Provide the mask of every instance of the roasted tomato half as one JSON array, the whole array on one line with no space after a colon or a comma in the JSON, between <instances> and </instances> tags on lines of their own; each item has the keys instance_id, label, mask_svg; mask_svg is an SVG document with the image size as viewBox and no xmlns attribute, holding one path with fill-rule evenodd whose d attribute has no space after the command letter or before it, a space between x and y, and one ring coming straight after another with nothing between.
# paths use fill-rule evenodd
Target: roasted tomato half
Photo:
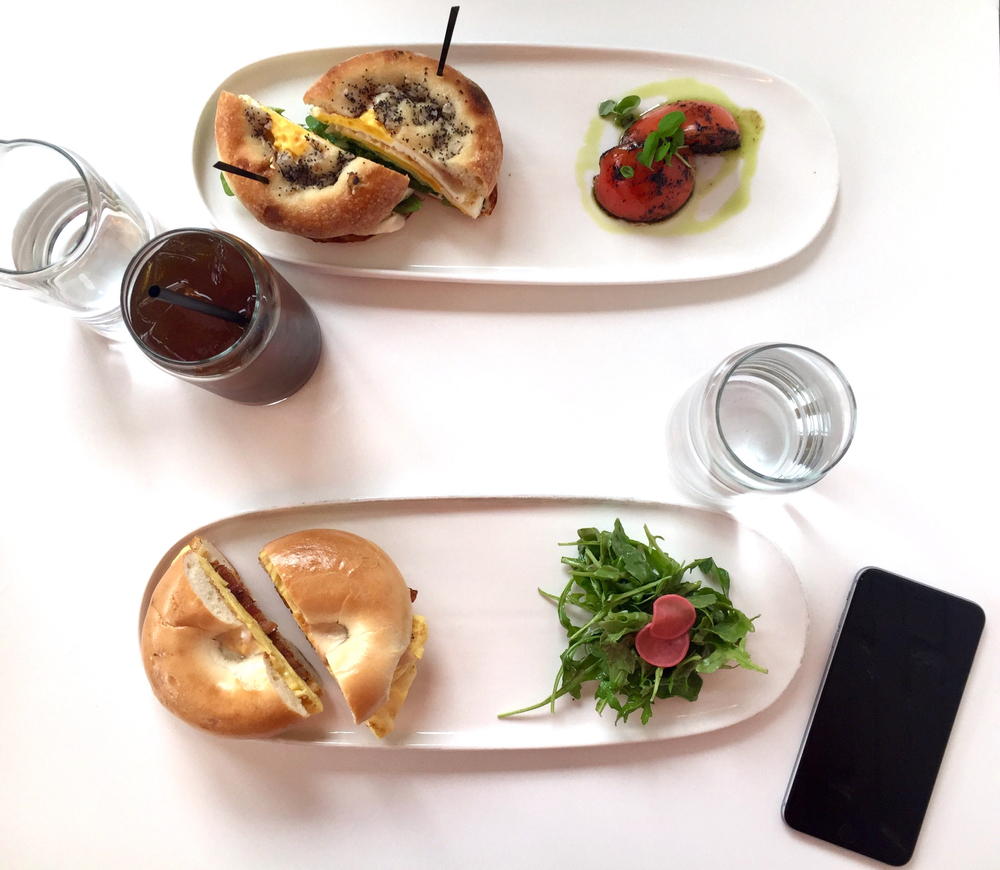
<instances>
[{"instance_id":1,"label":"roasted tomato half","mask_svg":"<svg viewBox=\"0 0 1000 870\"><path fill-rule=\"evenodd\" d=\"M603 153L600 159L599 172L594 181L594 196L599 205L612 216L636 223L649 223L661 221L676 213L691 197L694 187L694 175L692 170L680 157L691 158L684 148L672 158L669 166L664 161L655 162L648 168L637 161L642 148L617 146Z\"/></svg>"},{"instance_id":2,"label":"roasted tomato half","mask_svg":"<svg viewBox=\"0 0 1000 870\"><path fill-rule=\"evenodd\" d=\"M737 148L741 145L741 136L738 124L732 114L722 106L709 102L693 100L682 100L654 108L637 119L624 133L620 144L641 146L652 131L656 129L660 119L670 112L679 111L685 115L685 121L682 127L684 134L684 143L695 153L716 153Z\"/></svg>"}]
</instances>

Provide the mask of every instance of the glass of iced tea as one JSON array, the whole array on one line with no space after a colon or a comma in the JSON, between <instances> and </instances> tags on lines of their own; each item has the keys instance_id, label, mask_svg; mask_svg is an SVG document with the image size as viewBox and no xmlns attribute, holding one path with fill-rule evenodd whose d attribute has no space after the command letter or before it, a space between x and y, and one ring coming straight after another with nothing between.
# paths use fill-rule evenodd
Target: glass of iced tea
<instances>
[{"instance_id":1,"label":"glass of iced tea","mask_svg":"<svg viewBox=\"0 0 1000 870\"><path fill-rule=\"evenodd\" d=\"M212 230L188 228L170 231L151 240L132 259L122 280L121 309L126 327L142 351L160 369L221 396L246 404L273 404L293 394L306 383L318 364L322 341L317 319L303 298L253 247L233 235Z\"/></svg>"}]
</instances>

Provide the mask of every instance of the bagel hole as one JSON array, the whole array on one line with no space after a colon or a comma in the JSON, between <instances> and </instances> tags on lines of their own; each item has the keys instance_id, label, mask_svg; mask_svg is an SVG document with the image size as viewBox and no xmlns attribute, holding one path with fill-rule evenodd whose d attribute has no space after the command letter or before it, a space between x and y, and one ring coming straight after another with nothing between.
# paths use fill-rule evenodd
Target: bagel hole
<instances>
[{"instance_id":1,"label":"bagel hole","mask_svg":"<svg viewBox=\"0 0 1000 870\"><path fill-rule=\"evenodd\" d=\"M260 647L248 627L242 625L217 635L215 639L219 654L227 661L237 662L260 651Z\"/></svg>"},{"instance_id":2,"label":"bagel hole","mask_svg":"<svg viewBox=\"0 0 1000 870\"><path fill-rule=\"evenodd\" d=\"M345 626L339 623L321 623L312 626L310 630L312 636L311 639L314 647L323 657L327 656L328 651L345 642L349 636L349 631Z\"/></svg>"}]
</instances>

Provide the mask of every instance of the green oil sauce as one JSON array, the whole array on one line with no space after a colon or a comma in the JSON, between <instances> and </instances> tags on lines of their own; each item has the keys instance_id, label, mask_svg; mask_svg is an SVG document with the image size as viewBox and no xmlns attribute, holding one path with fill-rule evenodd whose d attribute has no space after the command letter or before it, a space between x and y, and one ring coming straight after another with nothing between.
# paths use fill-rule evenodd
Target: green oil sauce
<instances>
[{"instance_id":1,"label":"green oil sauce","mask_svg":"<svg viewBox=\"0 0 1000 870\"><path fill-rule=\"evenodd\" d=\"M692 78L678 78L644 85L628 91L647 101L655 99L658 104L684 99L697 99L720 104L733 114L741 132L741 148L717 155L694 155L695 189L689 201L673 216L656 224L634 224L611 217L598 206L592 193L592 181L597 172L600 155L616 143L622 132L609 121L595 115L586 133L576 161L576 178L584 208L599 226L610 232L660 236L695 234L709 231L744 210L750 202L751 182L757 168L758 153L764 130L764 120L756 110L737 106L722 90ZM712 192L725 188L734 173L738 173L736 187L723 202L716 203ZM617 134L615 143L609 142L608 135L613 130Z\"/></svg>"}]
</instances>

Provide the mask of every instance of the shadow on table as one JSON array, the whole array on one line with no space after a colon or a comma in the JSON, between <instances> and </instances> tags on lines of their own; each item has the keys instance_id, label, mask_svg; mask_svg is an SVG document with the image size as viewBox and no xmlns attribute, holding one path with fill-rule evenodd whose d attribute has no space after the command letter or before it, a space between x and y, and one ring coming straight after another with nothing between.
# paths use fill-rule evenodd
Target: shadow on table
<instances>
[{"instance_id":1,"label":"shadow on table","mask_svg":"<svg viewBox=\"0 0 1000 870\"><path fill-rule=\"evenodd\" d=\"M784 262L756 272L719 279L658 284L587 285L485 284L345 277L333 275L312 267L281 264L281 272L313 303L324 298L345 305L433 311L521 313L577 313L668 308L718 302L765 292L796 278L810 268L822 255L840 218L839 197L830 217L818 235L803 251ZM622 276L627 281L628 263L621 263Z\"/></svg>"},{"instance_id":2,"label":"shadow on table","mask_svg":"<svg viewBox=\"0 0 1000 870\"><path fill-rule=\"evenodd\" d=\"M633 769L637 776L647 775L652 764L668 779L672 760L750 741L770 729L802 700L800 693L810 694L813 689L797 677L776 703L750 720L711 733L690 737L612 745L550 749L485 750L341 747L261 741L242 742L197 735L190 748L209 788L217 788L228 804L257 803L260 794L268 794L268 804L276 815L301 820L314 816L329 817L331 785L338 777L361 774L374 780L410 776L456 777L456 783L465 781L463 777L561 771L569 773L590 769L617 768L626 775ZM797 744L782 747L790 772ZM247 771L252 771L256 786L250 793L239 786L247 780ZM390 787L386 779L388 789L407 788L398 782ZM345 792L344 801L352 800ZM706 774L714 781L716 774Z\"/></svg>"}]
</instances>

